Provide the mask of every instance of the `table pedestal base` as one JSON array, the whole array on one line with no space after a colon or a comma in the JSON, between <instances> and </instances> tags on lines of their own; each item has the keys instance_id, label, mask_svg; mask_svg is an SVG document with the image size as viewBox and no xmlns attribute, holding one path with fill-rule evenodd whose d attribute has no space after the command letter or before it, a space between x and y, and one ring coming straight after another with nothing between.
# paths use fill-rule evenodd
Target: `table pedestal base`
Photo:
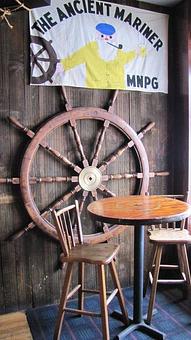
<instances>
[{"instance_id":1,"label":"table pedestal base","mask_svg":"<svg viewBox=\"0 0 191 340\"><path fill-rule=\"evenodd\" d=\"M149 325L145 324L145 322L144 321L137 323L130 319L129 320L130 324L122 331L116 336L116 339L122 340L120 339L125 339L127 335L131 333L136 330L144 333L154 338L155 339L161 339L161 340L165 339L166 335L158 330ZM111 317L112 317L121 321L122 323L123 321L122 315L120 312L116 311L115 311L111 313Z\"/></svg>"},{"instance_id":2,"label":"table pedestal base","mask_svg":"<svg viewBox=\"0 0 191 340\"><path fill-rule=\"evenodd\" d=\"M136 330L139 331L140 331L154 338L155 339L165 339L165 334L157 330L151 326L147 325L143 322L137 324L133 323L131 324L125 329L117 335L116 339L120 339L118 340L124 339L128 336L127 335L131 333Z\"/></svg>"}]
</instances>

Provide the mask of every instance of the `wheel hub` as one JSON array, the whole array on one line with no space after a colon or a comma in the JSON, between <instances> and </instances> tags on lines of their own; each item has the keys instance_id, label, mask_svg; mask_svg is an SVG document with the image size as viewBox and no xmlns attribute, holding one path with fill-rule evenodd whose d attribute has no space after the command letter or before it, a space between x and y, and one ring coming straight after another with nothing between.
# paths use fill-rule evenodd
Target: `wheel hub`
<instances>
[{"instance_id":1,"label":"wheel hub","mask_svg":"<svg viewBox=\"0 0 191 340\"><path fill-rule=\"evenodd\" d=\"M79 183L82 189L88 191L93 191L97 189L100 185L102 180L102 176L101 171L97 168L93 166L88 166L81 171L79 177Z\"/></svg>"}]
</instances>

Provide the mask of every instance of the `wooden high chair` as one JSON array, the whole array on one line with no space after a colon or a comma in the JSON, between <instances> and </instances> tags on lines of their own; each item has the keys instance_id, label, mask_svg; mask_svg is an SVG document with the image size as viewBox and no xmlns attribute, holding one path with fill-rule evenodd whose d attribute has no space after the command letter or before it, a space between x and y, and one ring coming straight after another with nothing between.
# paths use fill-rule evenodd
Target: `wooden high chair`
<instances>
[{"instance_id":1,"label":"wooden high chair","mask_svg":"<svg viewBox=\"0 0 191 340\"><path fill-rule=\"evenodd\" d=\"M191 243L191 236L186 228L185 228L186 220L182 220L184 221L162 224L156 226L152 225L148 231L149 237L149 241L153 246L153 250L151 258L151 262L146 276L144 286L144 294L145 296L149 280L151 285L151 291L150 295L146 322L150 324L151 322L155 300L156 295L157 283L166 284L185 284L188 288L191 284L191 278L189 265L186 246L189 243ZM162 254L164 247L169 245L176 245L178 258L178 264L162 264L161 262ZM165 269L176 270L178 269L181 275L181 278L171 278L159 279L159 275L160 269ZM167 197L171 197L175 199L185 198L183 195L164 195Z\"/></svg>"},{"instance_id":2,"label":"wooden high chair","mask_svg":"<svg viewBox=\"0 0 191 340\"><path fill-rule=\"evenodd\" d=\"M116 294L118 299L122 314L122 321L126 324L128 324L128 315L125 307L125 303L115 265L115 258L119 249L119 245L115 245L106 243L98 244L83 244L83 238L82 229L79 211L78 201L75 201L75 203L58 211L53 210L53 215L57 232L63 252L61 255L61 263L67 263L66 272L60 302L58 316L55 329L54 340L60 339L61 331L65 312L77 313L81 315L96 316L101 316L102 320L102 331L104 340L110 340L109 334L108 313L107 307ZM96 265L98 270L99 290L89 290L84 288L84 264L87 263ZM84 310L83 306L84 302L84 292L96 293L100 293L100 299L101 313L97 313ZM113 292L107 297L105 275L105 266L108 264L115 288ZM74 262L78 264L78 285L69 292ZM78 309L67 308L66 305L67 300L78 291Z\"/></svg>"}]
</instances>

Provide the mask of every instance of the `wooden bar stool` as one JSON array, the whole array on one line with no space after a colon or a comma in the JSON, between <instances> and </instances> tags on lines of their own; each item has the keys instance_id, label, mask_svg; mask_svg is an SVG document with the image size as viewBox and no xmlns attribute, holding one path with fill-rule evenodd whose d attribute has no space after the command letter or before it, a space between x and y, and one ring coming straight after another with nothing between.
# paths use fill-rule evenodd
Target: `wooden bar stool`
<instances>
[{"instance_id":1,"label":"wooden bar stool","mask_svg":"<svg viewBox=\"0 0 191 340\"><path fill-rule=\"evenodd\" d=\"M127 325L128 323L128 316L125 305L124 299L121 288L115 265L115 258L119 249L119 245L115 245L106 243L98 244L83 244L83 238L82 229L79 211L78 201L75 201L75 203L58 211L53 211L53 217L55 221L55 225L63 252L61 255L61 263L67 263L66 272L60 302L58 316L55 329L54 340L60 339L61 331L65 312L77 313L81 315L96 316L101 316L102 320L102 331L104 340L110 340L109 334L108 313L107 307L114 297L117 295L122 314L122 322ZM85 263L96 265L98 270L99 290L90 290L84 288L84 267ZM84 293L100 293L100 299L101 313L96 313L92 311L88 311L83 309L84 299ZM115 289L113 291L107 299L105 272L105 266L108 265L110 270ZM70 285L72 276L72 272L74 263L78 263L78 285L69 292ZM67 308L66 304L69 298L78 291L78 308L76 309Z\"/></svg>"},{"instance_id":2,"label":"wooden bar stool","mask_svg":"<svg viewBox=\"0 0 191 340\"><path fill-rule=\"evenodd\" d=\"M183 284L190 288L191 282L191 278L189 265L186 246L187 244L191 243L191 236L186 228L185 228L186 220L182 220L184 221L162 224L155 226L153 225L148 231L149 237L149 241L153 246L153 250L151 256L151 261L145 278L144 287L144 297L146 294L147 287L150 280L151 286L151 291L150 295L146 322L149 324L151 323L156 294L157 285L158 283L165 284ZM170 245L176 245L178 258L178 264L165 264L161 263L163 248ZM171 278L159 279L159 275L160 269L179 270L182 278ZM176 199L184 196L182 195L166 195L166 197L171 197Z\"/></svg>"}]
</instances>

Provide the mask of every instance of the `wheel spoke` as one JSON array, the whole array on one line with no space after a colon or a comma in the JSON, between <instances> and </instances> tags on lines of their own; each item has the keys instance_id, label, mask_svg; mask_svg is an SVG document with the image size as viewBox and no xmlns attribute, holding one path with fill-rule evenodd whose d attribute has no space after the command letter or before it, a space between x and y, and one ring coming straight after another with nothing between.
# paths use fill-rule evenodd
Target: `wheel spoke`
<instances>
[{"instance_id":1,"label":"wheel spoke","mask_svg":"<svg viewBox=\"0 0 191 340\"><path fill-rule=\"evenodd\" d=\"M84 166L85 167L89 165L89 163L85 155L81 141L80 136L77 130L76 124L76 120L74 119L70 119L70 125L73 131L75 140L79 151L81 156L82 162Z\"/></svg>"},{"instance_id":2,"label":"wheel spoke","mask_svg":"<svg viewBox=\"0 0 191 340\"><path fill-rule=\"evenodd\" d=\"M100 165L99 169L102 173L106 168L107 166L113 162L119 157L123 154L124 151L135 146L135 142L132 140L128 141L130 142L124 144L119 148L105 160L104 159L101 163L101 167ZM150 123L137 134L138 138L141 139L143 138L145 134L153 128L155 124L156 123L152 122Z\"/></svg>"},{"instance_id":3,"label":"wheel spoke","mask_svg":"<svg viewBox=\"0 0 191 340\"><path fill-rule=\"evenodd\" d=\"M44 218L46 218L54 209L59 208L59 206L67 201L78 192L82 189L80 187L78 184L75 188L68 193L63 196L56 201L52 204L42 213L40 213L40 216ZM20 230L14 234L15 235L10 238L13 240L14 240L18 238L24 234L26 232L36 227L36 224L32 221L25 227L24 227L22 231Z\"/></svg>"},{"instance_id":4,"label":"wheel spoke","mask_svg":"<svg viewBox=\"0 0 191 340\"><path fill-rule=\"evenodd\" d=\"M96 221L95 224L98 232L100 232L100 230L105 233L109 231L109 228L107 224L99 221ZM92 191L91 193L94 200L98 200L97 191Z\"/></svg>"},{"instance_id":5,"label":"wheel spoke","mask_svg":"<svg viewBox=\"0 0 191 340\"><path fill-rule=\"evenodd\" d=\"M62 95L64 98L65 103L65 107L67 111L71 111L72 110L72 106L69 101L68 96L67 97L65 86L61 86L61 89Z\"/></svg>"},{"instance_id":6,"label":"wheel spoke","mask_svg":"<svg viewBox=\"0 0 191 340\"><path fill-rule=\"evenodd\" d=\"M68 193L63 196L56 201L52 204L49 207L49 208L44 211L41 215L43 217L47 216L45 215L47 214L53 210L59 207L59 206L67 201L78 192L82 189L81 188L79 185L76 185L76 187Z\"/></svg>"},{"instance_id":7,"label":"wheel spoke","mask_svg":"<svg viewBox=\"0 0 191 340\"><path fill-rule=\"evenodd\" d=\"M97 142L95 153L93 157L92 166L97 166L98 162L98 157L103 143L106 131L109 126L109 124L110 124L108 120L105 120L99 136Z\"/></svg>"},{"instance_id":8,"label":"wheel spoke","mask_svg":"<svg viewBox=\"0 0 191 340\"><path fill-rule=\"evenodd\" d=\"M32 65L32 69L34 69L34 66L36 62L36 59L34 54L31 48L31 55Z\"/></svg>"},{"instance_id":9,"label":"wheel spoke","mask_svg":"<svg viewBox=\"0 0 191 340\"><path fill-rule=\"evenodd\" d=\"M47 150L54 156L60 160L66 165L72 168L75 172L80 173L81 169L81 168L69 160L59 152L55 149L51 148L47 143L43 142L43 146L41 143L41 146L45 147L46 151Z\"/></svg>"},{"instance_id":10,"label":"wheel spoke","mask_svg":"<svg viewBox=\"0 0 191 340\"><path fill-rule=\"evenodd\" d=\"M43 47L35 54L34 53L34 57L36 60L39 56L40 55L45 51L47 50Z\"/></svg>"},{"instance_id":11,"label":"wheel spoke","mask_svg":"<svg viewBox=\"0 0 191 340\"><path fill-rule=\"evenodd\" d=\"M107 233L109 232L109 228L113 227L112 228L116 226L114 225L107 226L109 225L103 222L100 222L96 221L96 223L98 231L100 231L100 229L103 233ZM102 187L98 189L101 189L101 192L103 188L105 190L103 191L107 191L110 195L111 193L111 196L115 196L116 195L107 189L102 184ZM97 191L96 193L96 199L95 199L95 195L94 197L93 192L92 195L95 200L96 200L98 199L97 195ZM104 177L103 175L102 179Z\"/></svg>"},{"instance_id":12,"label":"wheel spoke","mask_svg":"<svg viewBox=\"0 0 191 340\"><path fill-rule=\"evenodd\" d=\"M89 192L88 192L84 190L82 196L82 200L80 201L79 208L80 215L83 209L84 205L84 204L86 200L86 199L88 196Z\"/></svg>"},{"instance_id":13,"label":"wheel spoke","mask_svg":"<svg viewBox=\"0 0 191 340\"><path fill-rule=\"evenodd\" d=\"M128 143L124 145L119 148L106 159L101 162L101 166L98 167L101 172L105 171L106 168L119 157L123 154L124 151L133 146L133 145L131 146L130 142L134 143L131 141L129 142Z\"/></svg>"},{"instance_id":14,"label":"wheel spoke","mask_svg":"<svg viewBox=\"0 0 191 340\"><path fill-rule=\"evenodd\" d=\"M39 60L36 60L35 63L37 67L38 67L42 74L44 76L46 72L45 71L41 64L37 61Z\"/></svg>"},{"instance_id":15,"label":"wheel spoke","mask_svg":"<svg viewBox=\"0 0 191 340\"><path fill-rule=\"evenodd\" d=\"M99 221L95 221L95 227L97 232L101 232L99 231L103 232L104 230L104 232L109 230L108 227L104 227L106 226L105 223ZM94 201L97 201L98 199L97 190L93 191L91 191L91 194Z\"/></svg>"},{"instance_id":16,"label":"wheel spoke","mask_svg":"<svg viewBox=\"0 0 191 340\"><path fill-rule=\"evenodd\" d=\"M78 182L78 177L76 176L64 176L60 177L58 176L52 177L48 176L50 177L30 177L29 180L29 184L49 183L55 183L66 182L70 182L75 183L73 182ZM0 184L7 183L18 184L16 185L20 184L20 178L16 177L14 178L0 178Z\"/></svg>"},{"instance_id":17,"label":"wheel spoke","mask_svg":"<svg viewBox=\"0 0 191 340\"><path fill-rule=\"evenodd\" d=\"M119 174L115 174L103 175L102 177L102 181L105 182L109 181L110 180L115 180L126 179L135 178L142 179L143 177L143 173L137 172L139 173L128 174L130 173ZM167 172L150 172L149 175L150 178L163 176L167 176L171 173Z\"/></svg>"},{"instance_id":18,"label":"wheel spoke","mask_svg":"<svg viewBox=\"0 0 191 340\"><path fill-rule=\"evenodd\" d=\"M112 98L109 105L108 112L112 113L113 111L113 107L118 95L119 91L120 90L115 90Z\"/></svg>"},{"instance_id":19,"label":"wheel spoke","mask_svg":"<svg viewBox=\"0 0 191 340\"><path fill-rule=\"evenodd\" d=\"M50 147L45 141L42 141L40 144L42 147L55 157L60 160L66 165L72 167L75 172L79 173L81 170L81 168L75 164L68 160L68 159L55 149ZM34 138L36 134L31 130L26 127L22 124L14 117L10 117L10 119L11 123L22 131L28 136L32 139Z\"/></svg>"},{"instance_id":20,"label":"wheel spoke","mask_svg":"<svg viewBox=\"0 0 191 340\"><path fill-rule=\"evenodd\" d=\"M97 201L98 200L97 191L96 189L95 191L91 191L91 194L93 198L93 200Z\"/></svg>"},{"instance_id":21,"label":"wheel spoke","mask_svg":"<svg viewBox=\"0 0 191 340\"><path fill-rule=\"evenodd\" d=\"M50 62L50 59L48 59L45 57L38 57L38 61L49 62ZM37 61L36 62L37 64Z\"/></svg>"},{"instance_id":22,"label":"wheel spoke","mask_svg":"<svg viewBox=\"0 0 191 340\"><path fill-rule=\"evenodd\" d=\"M102 191L103 192L107 192L105 193L109 194L109 196L115 197L116 195L116 194L109 190L105 185L101 184L98 189Z\"/></svg>"}]
</instances>

